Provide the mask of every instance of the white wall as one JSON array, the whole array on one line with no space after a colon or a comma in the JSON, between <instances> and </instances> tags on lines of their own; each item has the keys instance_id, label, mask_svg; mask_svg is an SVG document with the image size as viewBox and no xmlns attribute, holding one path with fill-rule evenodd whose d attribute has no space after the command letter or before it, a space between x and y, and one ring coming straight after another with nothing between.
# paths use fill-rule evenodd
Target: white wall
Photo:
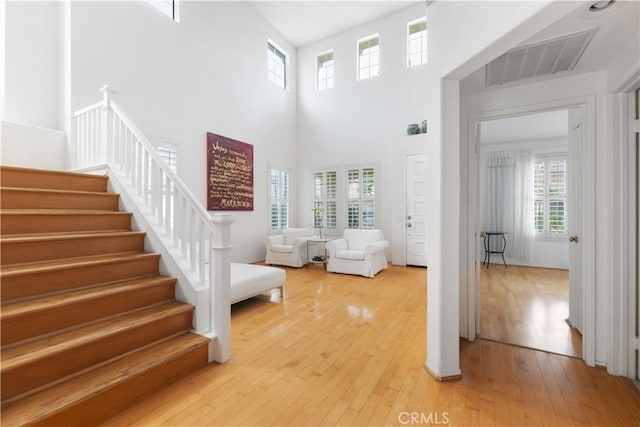
<instances>
[{"instance_id":1,"label":"white wall","mask_svg":"<svg viewBox=\"0 0 640 427\"><path fill-rule=\"evenodd\" d=\"M7 1L5 7L5 44L4 109L3 120L52 129L60 129L58 101L59 91L59 47L58 2L33 2Z\"/></svg>"},{"instance_id":2,"label":"white wall","mask_svg":"<svg viewBox=\"0 0 640 427\"><path fill-rule=\"evenodd\" d=\"M54 170L66 170L67 164L67 143L66 135L60 131L8 122L2 122L0 136L1 145L0 164L13 166Z\"/></svg>"},{"instance_id":3,"label":"white wall","mask_svg":"<svg viewBox=\"0 0 640 427\"><path fill-rule=\"evenodd\" d=\"M180 22L176 23L144 2L71 2L70 30L71 109L76 110L99 100L98 88L106 84L118 92L113 98L145 132L172 143L179 145L181 177L197 198L206 206L206 132L212 132L249 143L254 145L254 212L234 212L232 261L251 262L264 259L264 239L267 234L267 163L290 169L292 185L296 186L296 78L295 65L290 68L290 88L287 92L267 80L267 38L271 38L288 52L292 64L296 63L296 50L244 3L236 2L179 2ZM292 202L294 222L296 202Z\"/></svg>"},{"instance_id":4,"label":"white wall","mask_svg":"<svg viewBox=\"0 0 640 427\"><path fill-rule=\"evenodd\" d=\"M523 140L504 143L483 143L480 150L481 160L480 172L481 171L479 191L480 209L479 224L485 224L484 212L486 208L484 202L488 199L486 174L486 153L492 151L515 150L525 150L533 154L568 153L568 141L566 137L532 140ZM536 267L564 269L569 269L569 244L566 238L558 239L534 238L530 248L530 259L526 260L505 256L506 264ZM491 263L502 264L502 258L498 255L492 255ZM521 136L526 139L526 133Z\"/></svg>"},{"instance_id":5,"label":"white wall","mask_svg":"<svg viewBox=\"0 0 640 427\"><path fill-rule=\"evenodd\" d=\"M392 194L397 190L393 185L393 141L406 134L407 124L420 123L426 118L426 65L407 69L406 48L407 22L426 15L425 5L418 5L347 31L338 35L298 49L298 117L299 213L299 226L312 226L312 217L310 209L312 202L312 170L332 166L369 163L379 164L377 193L378 203L377 227L381 228L388 241L392 236ZM356 40L378 32L380 43L380 73L378 77L362 81L356 81L357 57ZM335 88L322 91L316 91L316 56L330 49L334 49L335 71ZM347 225L343 217L340 230ZM343 179L341 189L347 187Z\"/></svg>"}]
</instances>

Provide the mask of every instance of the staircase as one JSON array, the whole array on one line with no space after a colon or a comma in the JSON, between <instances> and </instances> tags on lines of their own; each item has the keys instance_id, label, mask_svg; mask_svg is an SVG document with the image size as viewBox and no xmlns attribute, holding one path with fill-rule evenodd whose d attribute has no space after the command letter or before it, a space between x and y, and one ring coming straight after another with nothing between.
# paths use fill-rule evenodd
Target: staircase
<instances>
[{"instance_id":1,"label":"staircase","mask_svg":"<svg viewBox=\"0 0 640 427\"><path fill-rule=\"evenodd\" d=\"M89 425L98 423L133 403L207 364L208 339L191 333L193 306L175 301L174 296L175 279L159 275L159 255L144 252L144 233L131 231L131 214L118 211L118 194L107 193L107 177L103 176L0 167L0 227L1 345L2 361L0 369L2 408L2 425Z\"/></svg>"}]
</instances>

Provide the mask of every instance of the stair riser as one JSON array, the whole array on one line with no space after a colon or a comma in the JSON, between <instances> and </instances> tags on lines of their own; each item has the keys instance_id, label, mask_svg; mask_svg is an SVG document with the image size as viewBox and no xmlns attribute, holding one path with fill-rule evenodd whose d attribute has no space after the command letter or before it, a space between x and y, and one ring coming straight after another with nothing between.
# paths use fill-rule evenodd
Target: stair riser
<instances>
[{"instance_id":1,"label":"stair riser","mask_svg":"<svg viewBox=\"0 0 640 427\"><path fill-rule=\"evenodd\" d=\"M29 214L19 215L3 215L0 225L0 231L3 235L37 233L62 232L74 232L108 230L114 230L129 231L131 223L131 214L124 213L122 214L73 215L33 215Z\"/></svg>"},{"instance_id":2,"label":"stair riser","mask_svg":"<svg viewBox=\"0 0 640 427\"><path fill-rule=\"evenodd\" d=\"M9 318L3 316L0 324L2 345L4 345L71 327L80 324L93 321L109 316L161 302L175 299L175 279L168 279L163 283L138 289L81 302L39 311L21 316L16 315Z\"/></svg>"},{"instance_id":3,"label":"stair riser","mask_svg":"<svg viewBox=\"0 0 640 427\"><path fill-rule=\"evenodd\" d=\"M139 258L107 264L85 266L62 270L49 271L19 275L2 276L0 280L2 302L16 299L64 291L104 283L132 278L154 275L158 274L159 266L159 255L154 254L141 259Z\"/></svg>"},{"instance_id":4,"label":"stair riser","mask_svg":"<svg viewBox=\"0 0 640 427\"><path fill-rule=\"evenodd\" d=\"M146 397L164 388L207 364L207 346L203 345L173 359L167 363L149 370L144 373L116 386L109 389L103 393L91 396L78 404L44 418L34 425L49 426L96 425Z\"/></svg>"},{"instance_id":5,"label":"stair riser","mask_svg":"<svg viewBox=\"0 0 640 427\"><path fill-rule=\"evenodd\" d=\"M96 175L70 174L48 171L21 169L16 169L9 167L1 167L0 171L3 186L10 187L58 189L77 191L86 191L107 192L107 180L105 176Z\"/></svg>"},{"instance_id":6,"label":"stair riser","mask_svg":"<svg viewBox=\"0 0 640 427\"><path fill-rule=\"evenodd\" d=\"M144 234L132 234L121 236L99 236L87 238L74 238L23 242L2 242L0 246L1 250L0 259L2 265L76 257L132 251L142 251L144 247Z\"/></svg>"},{"instance_id":7,"label":"stair riser","mask_svg":"<svg viewBox=\"0 0 640 427\"><path fill-rule=\"evenodd\" d=\"M111 193L103 193L87 194L36 192L7 189L3 189L0 195L3 209L70 209L99 210L118 211L118 206L119 196Z\"/></svg>"},{"instance_id":8,"label":"stair riser","mask_svg":"<svg viewBox=\"0 0 640 427\"><path fill-rule=\"evenodd\" d=\"M104 337L96 341L87 342L83 344L49 356L29 365L9 370L3 371L0 380L2 384L2 399L4 400L13 396L72 374L166 337L189 331L192 327L192 311L185 311L117 334Z\"/></svg>"}]
</instances>

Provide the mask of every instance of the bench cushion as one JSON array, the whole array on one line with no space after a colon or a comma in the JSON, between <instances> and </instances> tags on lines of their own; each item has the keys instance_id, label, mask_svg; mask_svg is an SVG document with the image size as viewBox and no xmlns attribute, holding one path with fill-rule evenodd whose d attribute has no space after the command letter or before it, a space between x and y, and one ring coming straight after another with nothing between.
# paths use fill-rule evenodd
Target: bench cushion
<instances>
[{"instance_id":1,"label":"bench cushion","mask_svg":"<svg viewBox=\"0 0 640 427\"><path fill-rule=\"evenodd\" d=\"M237 263L231 263L230 267L231 277L231 304L266 292L275 288L282 288L286 279L286 272L282 269L273 267L257 265Z\"/></svg>"}]
</instances>

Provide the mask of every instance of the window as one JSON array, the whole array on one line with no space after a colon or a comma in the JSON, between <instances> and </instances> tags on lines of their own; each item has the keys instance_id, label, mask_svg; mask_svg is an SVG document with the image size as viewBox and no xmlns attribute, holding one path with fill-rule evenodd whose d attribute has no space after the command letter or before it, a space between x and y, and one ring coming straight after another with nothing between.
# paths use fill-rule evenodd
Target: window
<instances>
[{"instance_id":1,"label":"window","mask_svg":"<svg viewBox=\"0 0 640 427\"><path fill-rule=\"evenodd\" d=\"M361 168L347 168L347 228L351 228L372 229L376 227L375 190L375 169L372 167L365 167Z\"/></svg>"},{"instance_id":2,"label":"window","mask_svg":"<svg viewBox=\"0 0 640 427\"><path fill-rule=\"evenodd\" d=\"M379 72L379 40L378 33L357 41L358 53L358 80L363 80L378 76Z\"/></svg>"},{"instance_id":3,"label":"window","mask_svg":"<svg viewBox=\"0 0 640 427\"><path fill-rule=\"evenodd\" d=\"M318 171L314 172L314 183L313 220L315 228L321 228L333 231L337 233L338 226L337 221L337 171L333 170L327 170L325 171Z\"/></svg>"},{"instance_id":4,"label":"window","mask_svg":"<svg viewBox=\"0 0 640 427\"><path fill-rule=\"evenodd\" d=\"M427 41L426 16L417 20L412 21L408 23L408 47L407 51L408 59L408 67L412 67L427 63Z\"/></svg>"},{"instance_id":5,"label":"window","mask_svg":"<svg viewBox=\"0 0 640 427\"><path fill-rule=\"evenodd\" d=\"M174 20L178 22L177 15L177 6L175 0L145 0L146 4L147 3L161 12L165 15Z\"/></svg>"},{"instance_id":6,"label":"window","mask_svg":"<svg viewBox=\"0 0 640 427\"><path fill-rule=\"evenodd\" d=\"M317 90L323 90L333 88L334 84L334 54L332 50L317 56Z\"/></svg>"},{"instance_id":7,"label":"window","mask_svg":"<svg viewBox=\"0 0 640 427\"><path fill-rule=\"evenodd\" d=\"M269 217L270 231L277 232L282 230L289 225L289 174L286 170L274 168L270 168L269 176L270 190L270 206Z\"/></svg>"},{"instance_id":8,"label":"window","mask_svg":"<svg viewBox=\"0 0 640 427\"><path fill-rule=\"evenodd\" d=\"M156 146L161 159L165 161L172 171L177 172L177 149L166 144L162 144L164 145Z\"/></svg>"},{"instance_id":9,"label":"window","mask_svg":"<svg viewBox=\"0 0 640 427\"><path fill-rule=\"evenodd\" d=\"M538 237L564 237L567 233L567 214L566 210L567 198L567 168L568 160L566 155L557 156L536 157L533 166L533 226L535 233Z\"/></svg>"},{"instance_id":10,"label":"window","mask_svg":"<svg viewBox=\"0 0 640 427\"><path fill-rule=\"evenodd\" d=\"M287 89L287 58L288 56L284 50L280 48L273 42L269 40L268 45L268 75L269 81L273 82L278 86L284 89Z\"/></svg>"}]
</instances>

